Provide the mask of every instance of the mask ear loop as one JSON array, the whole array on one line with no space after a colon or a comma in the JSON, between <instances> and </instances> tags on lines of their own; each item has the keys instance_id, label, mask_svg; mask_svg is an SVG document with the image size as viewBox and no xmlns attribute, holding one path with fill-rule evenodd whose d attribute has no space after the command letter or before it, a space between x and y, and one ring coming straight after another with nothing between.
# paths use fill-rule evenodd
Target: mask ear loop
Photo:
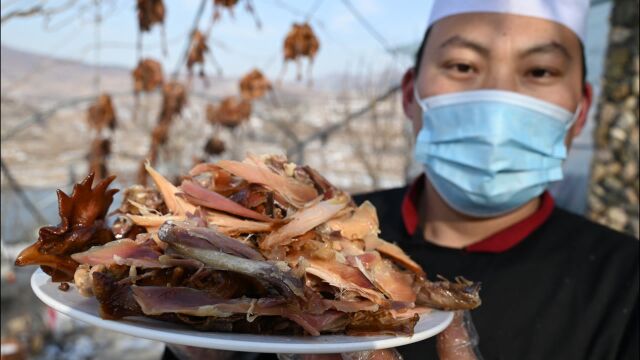
<instances>
[{"instance_id":1,"label":"mask ear loop","mask_svg":"<svg viewBox=\"0 0 640 360\"><path fill-rule=\"evenodd\" d=\"M566 130L569 130L577 120L580 116L582 110L583 104L583 102L580 102L576 109L572 118L567 124L566 126Z\"/></svg>"},{"instance_id":2,"label":"mask ear loop","mask_svg":"<svg viewBox=\"0 0 640 360\"><path fill-rule=\"evenodd\" d=\"M421 108L423 112L426 112L428 108L428 105L423 102L418 93L416 82L414 80L413 89L414 98L419 107Z\"/></svg>"},{"instance_id":3,"label":"mask ear loop","mask_svg":"<svg viewBox=\"0 0 640 360\"><path fill-rule=\"evenodd\" d=\"M576 109L572 118L565 126L565 136L579 117L581 112L583 103L581 102L580 102ZM564 166L566 163L566 157L563 161L563 167L562 171L563 175L563 177L565 172ZM568 156L569 150L565 144L564 148L566 153L566 156Z\"/></svg>"}]
</instances>

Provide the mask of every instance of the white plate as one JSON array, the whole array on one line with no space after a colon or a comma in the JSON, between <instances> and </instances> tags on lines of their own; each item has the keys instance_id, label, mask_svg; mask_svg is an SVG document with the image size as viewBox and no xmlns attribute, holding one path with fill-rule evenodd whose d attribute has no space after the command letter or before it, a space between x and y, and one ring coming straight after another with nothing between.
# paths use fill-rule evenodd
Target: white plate
<instances>
[{"instance_id":1,"label":"white plate","mask_svg":"<svg viewBox=\"0 0 640 360\"><path fill-rule=\"evenodd\" d=\"M185 326L141 317L132 317L116 321L101 319L98 312L98 301L94 298L86 298L80 295L71 283L68 291L64 292L58 289L58 283L52 283L49 276L39 269L31 277L31 287L40 300L57 311L76 319L98 327L138 337L169 343L224 350L267 353L335 353L396 347L420 341L433 336L445 329L453 319L452 312L434 311L422 316L415 328L413 336L360 336L326 335L316 337L260 335L228 333L204 332L189 329Z\"/></svg>"}]
</instances>

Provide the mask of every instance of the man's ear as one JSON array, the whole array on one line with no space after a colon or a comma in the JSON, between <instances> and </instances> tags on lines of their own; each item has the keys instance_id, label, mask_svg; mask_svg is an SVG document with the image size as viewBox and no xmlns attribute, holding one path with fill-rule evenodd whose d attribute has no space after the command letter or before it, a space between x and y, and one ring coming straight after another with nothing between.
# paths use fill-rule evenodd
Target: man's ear
<instances>
[{"instance_id":1,"label":"man's ear","mask_svg":"<svg viewBox=\"0 0 640 360\"><path fill-rule=\"evenodd\" d=\"M580 105L580 113L577 118L572 130L572 137L577 137L581 132L585 125L587 120L590 107L593 101L593 88L591 84L587 82L585 82L583 94Z\"/></svg>"},{"instance_id":2,"label":"man's ear","mask_svg":"<svg viewBox=\"0 0 640 360\"><path fill-rule=\"evenodd\" d=\"M402 103L404 112L407 117L412 120L417 118L420 116L417 105L416 100L414 97L414 91L415 71L413 67L407 70L404 75L402 79Z\"/></svg>"}]
</instances>

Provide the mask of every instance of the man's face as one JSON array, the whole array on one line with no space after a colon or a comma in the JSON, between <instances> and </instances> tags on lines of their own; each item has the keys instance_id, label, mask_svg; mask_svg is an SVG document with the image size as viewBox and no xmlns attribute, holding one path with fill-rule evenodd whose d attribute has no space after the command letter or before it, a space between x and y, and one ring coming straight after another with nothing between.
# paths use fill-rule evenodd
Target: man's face
<instances>
[{"instance_id":1,"label":"man's face","mask_svg":"<svg viewBox=\"0 0 640 360\"><path fill-rule=\"evenodd\" d=\"M416 136L422 124L421 111L413 98L413 82L417 82L417 89L421 98L455 92L483 89L495 89L515 92L541 99L560 106L571 112L575 111L578 105L583 102L581 116L567 136L567 145L581 130L591 98L590 88L585 91L582 82L582 53L579 40L571 30L559 24L542 19L508 14L475 13L456 15L442 19L433 25L424 49L417 78L414 71L408 71L403 82L403 104L407 115L411 118Z\"/></svg>"}]
</instances>

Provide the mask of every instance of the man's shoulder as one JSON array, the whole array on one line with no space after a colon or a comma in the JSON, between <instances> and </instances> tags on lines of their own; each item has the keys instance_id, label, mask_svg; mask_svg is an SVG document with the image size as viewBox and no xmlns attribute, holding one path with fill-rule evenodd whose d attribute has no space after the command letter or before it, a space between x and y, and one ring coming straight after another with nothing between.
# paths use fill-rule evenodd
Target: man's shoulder
<instances>
[{"instance_id":1,"label":"man's shoulder","mask_svg":"<svg viewBox=\"0 0 640 360\"><path fill-rule=\"evenodd\" d=\"M639 265L640 245L638 239L594 222L586 218L557 208L549 221L556 223L548 229L558 228L561 238L552 239L559 243L564 242L565 262L563 268L567 272L554 274L566 278L572 284L578 301L574 303L576 311L588 314L590 320L582 321L581 326L595 336L604 328L608 329L609 336L618 343L614 345L603 337L591 345L591 351L598 359L605 354L612 354L613 349L618 352L617 358L637 358L638 348L638 308L640 273Z\"/></svg>"},{"instance_id":2,"label":"man's shoulder","mask_svg":"<svg viewBox=\"0 0 640 360\"><path fill-rule=\"evenodd\" d=\"M638 240L632 236L615 230L611 228L595 222L585 217L557 207L549 220L551 227L562 229L562 232L567 235L567 240L572 240L586 246L585 241L596 247L603 248L610 248L610 249L624 252L629 251L638 259L638 250L640 250L640 244Z\"/></svg>"},{"instance_id":3,"label":"man's shoulder","mask_svg":"<svg viewBox=\"0 0 640 360\"><path fill-rule=\"evenodd\" d=\"M554 260L562 259L564 268L572 271L574 275L588 282L592 282L591 286L596 287L603 286L607 288L615 288L617 292L624 288L636 299L638 298L638 286L628 284L639 281L640 245L638 239L594 222L582 216L557 208L546 224L540 229L542 233L539 239L543 250L540 254L545 254Z\"/></svg>"}]
</instances>

